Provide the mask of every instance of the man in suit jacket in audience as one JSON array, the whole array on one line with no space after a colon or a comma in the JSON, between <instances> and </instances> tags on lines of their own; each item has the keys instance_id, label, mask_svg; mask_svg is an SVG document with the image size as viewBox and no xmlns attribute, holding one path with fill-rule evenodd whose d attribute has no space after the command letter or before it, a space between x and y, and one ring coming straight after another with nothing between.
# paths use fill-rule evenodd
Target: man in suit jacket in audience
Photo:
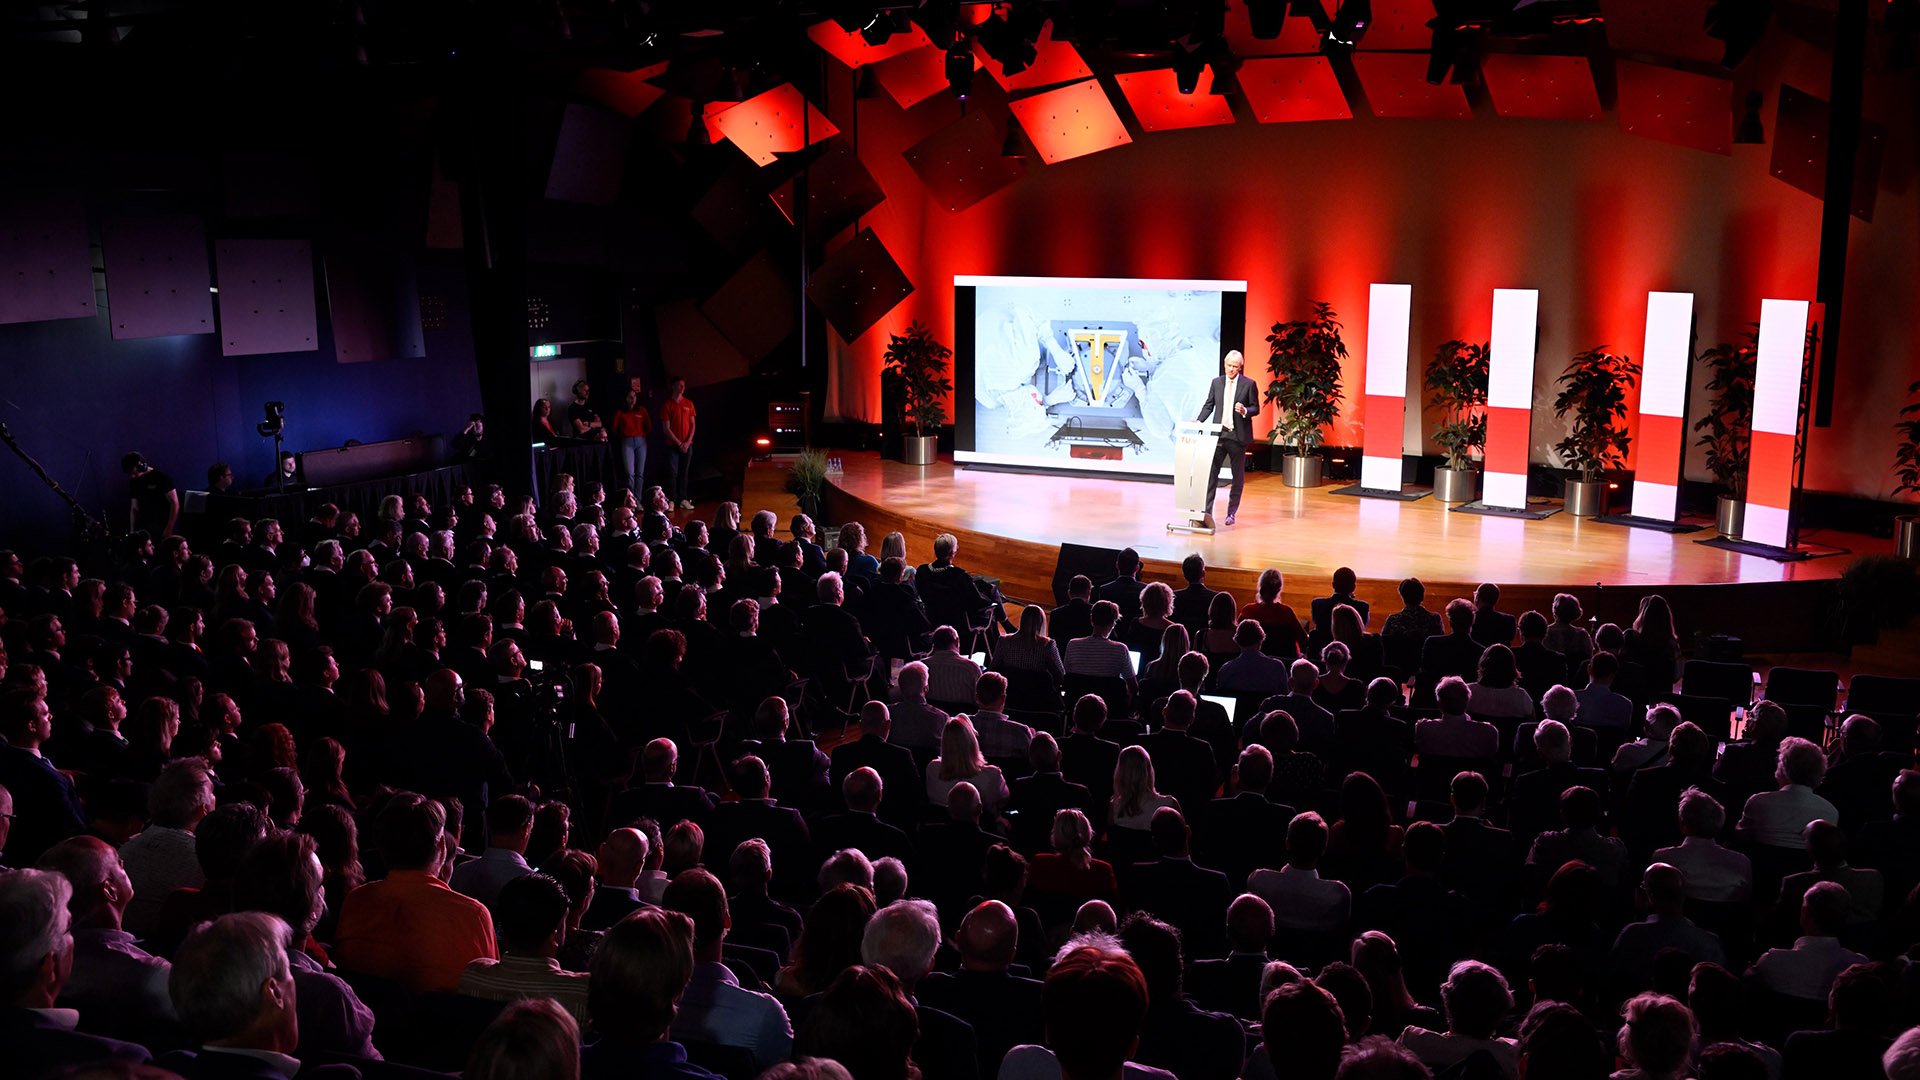
<instances>
[{"instance_id":1,"label":"man in suit jacket in audience","mask_svg":"<svg viewBox=\"0 0 1920 1080\"><path fill-rule=\"evenodd\" d=\"M1512 645L1516 630L1516 616L1496 610L1500 595L1500 588L1492 583L1483 583L1476 588L1474 595L1474 617L1470 635L1474 640L1484 647L1495 644Z\"/></svg>"},{"instance_id":2,"label":"man in suit jacket in audience","mask_svg":"<svg viewBox=\"0 0 1920 1080\"><path fill-rule=\"evenodd\" d=\"M1479 659L1484 648L1472 635L1475 611L1471 603L1462 598L1448 602L1445 612L1449 633L1427 637L1421 651L1418 683L1429 690L1443 678L1455 675L1467 681L1477 680Z\"/></svg>"},{"instance_id":3,"label":"man in suit jacket in audience","mask_svg":"<svg viewBox=\"0 0 1920 1080\"><path fill-rule=\"evenodd\" d=\"M609 928L633 911L650 905L636 885L647 863L651 846L646 834L635 828L622 827L613 829L599 847L597 855L597 872L593 896L579 923L581 930L602 931Z\"/></svg>"},{"instance_id":4,"label":"man in suit jacket in audience","mask_svg":"<svg viewBox=\"0 0 1920 1080\"><path fill-rule=\"evenodd\" d=\"M953 940L961 962L952 974L931 973L918 985L917 1000L959 1018L974 1028L983 1080L996 1078L1001 1060L1012 1046L1044 1042L1041 1002L1042 984L1037 980L1009 972L1018 946L1018 925L1014 911L1001 901L989 900L976 905L962 920Z\"/></svg>"},{"instance_id":5,"label":"man in suit jacket in audience","mask_svg":"<svg viewBox=\"0 0 1920 1080\"><path fill-rule=\"evenodd\" d=\"M1516 777L1508 802L1510 826L1523 842L1542 832L1563 824L1559 819L1559 797L1572 786L1586 786L1603 793L1607 790L1608 778L1604 770L1574 765L1571 760L1572 738L1570 731L1560 720L1550 718L1540 722L1533 731L1532 742L1541 766ZM1563 686L1557 686L1548 692L1546 708L1549 713L1561 711L1562 702L1570 710L1573 692Z\"/></svg>"},{"instance_id":6,"label":"man in suit jacket in audience","mask_svg":"<svg viewBox=\"0 0 1920 1080\"><path fill-rule=\"evenodd\" d=\"M1087 694L1074 704L1071 731L1061 747L1062 770L1067 780L1085 787L1092 795L1098 814L1092 821L1097 826L1105 821L1107 804L1112 792L1112 775L1121 750L1118 744L1102 738L1098 734L1107 719L1107 704L1096 695Z\"/></svg>"},{"instance_id":7,"label":"man in suit jacket in audience","mask_svg":"<svg viewBox=\"0 0 1920 1080\"><path fill-rule=\"evenodd\" d=\"M1188 733L1197 711L1197 700L1191 692L1181 689L1168 697L1159 727L1139 740L1152 761L1158 790L1175 798L1184 810L1195 812L1213 797L1218 787L1213 748Z\"/></svg>"},{"instance_id":8,"label":"man in suit jacket in audience","mask_svg":"<svg viewBox=\"0 0 1920 1080\"><path fill-rule=\"evenodd\" d=\"M983 893L986 851L1003 838L981 828L982 806L977 789L964 780L949 790L946 821L923 826L916 840L919 861L912 874L915 891L932 899L941 911L944 926L956 924L968 900Z\"/></svg>"},{"instance_id":9,"label":"man in suit jacket in audience","mask_svg":"<svg viewBox=\"0 0 1920 1080\"><path fill-rule=\"evenodd\" d=\"M830 799L829 774L830 760L813 739L789 738L790 709L783 697L771 696L762 701L756 710L750 726L751 738L742 742L739 752L758 756L766 765L771 775L773 796L783 804L800 809L817 809Z\"/></svg>"},{"instance_id":10,"label":"man in suit jacket in audience","mask_svg":"<svg viewBox=\"0 0 1920 1080\"><path fill-rule=\"evenodd\" d=\"M1520 856L1514 837L1508 830L1490 824L1485 817L1488 794L1487 780L1477 772L1465 771L1456 775L1450 783L1450 801L1454 816L1442 827L1446 840L1446 852L1441 874L1444 883L1468 896L1491 919L1502 918Z\"/></svg>"},{"instance_id":11,"label":"man in suit jacket in audience","mask_svg":"<svg viewBox=\"0 0 1920 1080\"><path fill-rule=\"evenodd\" d=\"M869 768L876 774L885 797L880 803L879 815L882 820L897 826L909 826L918 823L926 795L922 770L916 765L911 749L890 742L891 728L890 711L886 703L875 700L861 706L858 738L841 744L831 752L829 782L844 793L846 779L858 769Z\"/></svg>"},{"instance_id":12,"label":"man in suit jacket in audience","mask_svg":"<svg viewBox=\"0 0 1920 1080\"><path fill-rule=\"evenodd\" d=\"M741 842L754 836L766 840L773 851L790 853L777 862L772 891L781 896L801 897L813 894L813 867L808 867L799 853L812 851L810 832L798 810L778 804L771 796L771 778L765 762L750 754L733 763L734 786L740 797L738 801L720 803L709 817L704 848L715 852L730 852Z\"/></svg>"},{"instance_id":13,"label":"man in suit jacket in audience","mask_svg":"<svg viewBox=\"0 0 1920 1080\"><path fill-rule=\"evenodd\" d=\"M913 845L906 832L880 819L876 812L882 801L884 783L874 768L863 766L848 774L840 785L847 811L818 819L813 828L817 861L822 862L836 851L850 848L859 850L871 860L893 856L910 865L914 860Z\"/></svg>"},{"instance_id":14,"label":"man in suit jacket in audience","mask_svg":"<svg viewBox=\"0 0 1920 1080\"><path fill-rule=\"evenodd\" d=\"M1171 619L1187 628L1194 642L1198 643L1202 637L1208 622L1209 609L1215 592L1205 584L1206 567L1204 558L1197 553L1188 555L1182 562L1181 570L1187 585L1176 591Z\"/></svg>"},{"instance_id":15,"label":"man in suit jacket in audience","mask_svg":"<svg viewBox=\"0 0 1920 1080\"><path fill-rule=\"evenodd\" d=\"M1252 870L1280 865L1285 859L1284 836L1295 811L1291 806L1269 800L1265 793L1273 778L1273 759L1266 747L1254 744L1241 752L1234 771L1238 792L1231 796L1215 799L1204 806L1196 824L1197 846L1202 862L1225 871L1232 886L1241 889Z\"/></svg>"},{"instance_id":16,"label":"man in suit jacket in audience","mask_svg":"<svg viewBox=\"0 0 1920 1080\"><path fill-rule=\"evenodd\" d=\"M861 959L866 965L886 968L898 978L919 1018L919 1033L911 1055L924 1080L979 1080L978 1043L972 1026L957 1017L918 999L918 988L932 971L934 957L941 943L941 925L933 906L924 900L899 900L877 911L865 927L861 943Z\"/></svg>"},{"instance_id":17,"label":"man in suit jacket in audience","mask_svg":"<svg viewBox=\"0 0 1920 1080\"><path fill-rule=\"evenodd\" d=\"M1116 557L1116 578L1100 586L1093 600L1107 600L1116 604L1123 618L1137 618L1142 614L1141 595L1146 583L1140 578L1141 561L1137 552L1130 547L1122 550ZM1090 632L1090 628L1077 635L1070 635L1057 629L1051 634L1057 641L1066 642Z\"/></svg>"},{"instance_id":18,"label":"man in suit jacket in audience","mask_svg":"<svg viewBox=\"0 0 1920 1080\"><path fill-rule=\"evenodd\" d=\"M1341 605L1353 607L1364 625L1368 623L1370 614L1370 604L1354 595L1357 584L1357 575L1351 568L1339 567L1332 576L1333 594L1327 597L1313 599L1310 604L1310 614L1313 632L1321 634L1329 628L1333 609Z\"/></svg>"},{"instance_id":19,"label":"man in suit jacket in audience","mask_svg":"<svg viewBox=\"0 0 1920 1080\"><path fill-rule=\"evenodd\" d=\"M1050 638L1062 646L1075 638L1091 634L1091 606L1093 586L1090 578L1084 575L1074 575L1069 581L1067 602L1049 611L1047 618L1047 631ZM1139 602L1138 590L1133 591L1133 602L1137 606Z\"/></svg>"},{"instance_id":20,"label":"man in suit jacket in audience","mask_svg":"<svg viewBox=\"0 0 1920 1080\"><path fill-rule=\"evenodd\" d=\"M1203 1008L1227 1012L1248 1021L1255 1021L1262 1015L1259 988L1269 958L1267 951L1275 932L1274 914L1265 900L1251 893L1243 893L1230 902L1225 917L1225 933L1228 951L1224 958L1195 960L1190 964L1186 985L1188 992Z\"/></svg>"},{"instance_id":21,"label":"man in suit jacket in audience","mask_svg":"<svg viewBox=\"0 0 1920 1080\"><path fill-rule=\"evenodd\" d=\"M1262 701L1254 718L1249 721L1253 733L1258 731L1258 717L1276 709L1284 711L1293 718L1300 734L1300 748L1327 758L1335 748L1333 715L1315 701L1312 696L1319 683L1319 670L1313 661L1303 657L1293 662L1289 670L1290 690L1286 693L1267 697ZM1248 732L1243 732L1242 742L1249 742Z\"/></svg>"},{"instance_id":22,"label":"man in suit jacket in audience","mask_svg":"<svg viewBox=\"0 0 1920 1080\"><path fill-rule=\"evenodd\" d=\"M1077 809L1086 814L1090 822L1098 819L1093 797L1086 786L1067 779L1060 770L1060 749L1052 734L1043 731L1036 733L1029 750L1030 774L1010 782L1007 808L1013 819L1011 837L1014 848L1028 855L1051 851L1051 829L1055 812L1064 809Z\"/></svg>"},{"instance_id":23,"label":"man in suit jacket in audience","mask_svg":"<svg viewBox=\"0 0 1920 1080\"><path fill-rule=\"evenodd\" d=\"M669 738L655 738L643 748L640 762L641 782L615 795L609 813L609 824L621 825L644 818L652 818L664 831L686 819L702 825L718 801L712 793L698 786L677 784L678 748Z\"/></svg>"},{"instance_id":24,"label":"man in suit jacket in audience","mask_svg":"<svg viewBox=\"0 0 1920 1080\"><path fill-rule=\"evenodd\" d=\"M1233 892L1224 873L1197 865L1190 854L1191 832L1181 811L1170 807L1160 807L1150 821L1150 834L1160 858L1133 866L1123 877L1124 891L1131 897L1134 909L1148 911L1183 929L1186 952L1191 957L1215 957L1225 950L1224 928L1219 918Z\"/></svg>"}]
</instances>

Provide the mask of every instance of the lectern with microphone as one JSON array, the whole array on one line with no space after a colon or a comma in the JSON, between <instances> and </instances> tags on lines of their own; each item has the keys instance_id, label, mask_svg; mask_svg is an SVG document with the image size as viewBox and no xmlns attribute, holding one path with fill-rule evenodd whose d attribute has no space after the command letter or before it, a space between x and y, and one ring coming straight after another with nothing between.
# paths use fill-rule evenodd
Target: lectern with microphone
<instances>
[{"instance_id":1,"label":"lectern with microphone","mask_svg":"<svg viewBox=\"0 0 1920 1080\"><path fill-rule=\"evenodd\" d=\"M1176 517L1167 526L1169 532L1213 534L1215 530L1209 496L1209 481L1221 432L1225 430L1225 424L1199 421L1182 421L1177 424L1174 468Z\"/></svg>"}]
</instances>

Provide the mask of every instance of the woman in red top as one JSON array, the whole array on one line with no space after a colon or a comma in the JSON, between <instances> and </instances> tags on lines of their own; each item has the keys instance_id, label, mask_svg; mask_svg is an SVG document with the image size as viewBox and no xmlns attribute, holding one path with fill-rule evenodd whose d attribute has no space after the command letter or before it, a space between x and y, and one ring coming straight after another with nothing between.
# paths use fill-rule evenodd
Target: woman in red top
<instances>
[{"instance_id":1,"label":"woman in red top","mask_svg":"<svg viewBox=\"0 0 1920 1080\"><path fill-rule=\"evenodd\" d=\"M675 375L670 379L668 399L662 404L662 422L668 445L667 450L669 471L665 487L671 503L684 511L695 507L688 495L688 480L691 444L694 436L696 420L696 409L685 396L686 380Z\"/></svg>"},{"instance_id":2,"label":"woman in red top","mask_svg":"<svg viewBox=\"0 0 1920 1080\"><path fill-rule=\"evenodd\" d=\"M637 490L644 486L648 439L651 429L651 417L639 400L637 391L629 390L625 396L621 407L614 415L611 426L612 437L616 440L620 463L629 490Z\"/></svg>"},{"instance_id":3,"label":"woman in red top","mask_svg":"<svg viewBox=\"0 0 1920 1080\"><path fill-rule=\"evenodd\" d=\"M1295 613L1289 606L1279 602L1284 579L1277 569L1267 569L1259 576L1257 587L1258 601L1244 606L1238 614L1240 620L1251 619L1261 624L1267 635L1262 650L1269 655L1289 659L1297 657L1306 640L1305 634Z\"/></svg>"}]
</instances>

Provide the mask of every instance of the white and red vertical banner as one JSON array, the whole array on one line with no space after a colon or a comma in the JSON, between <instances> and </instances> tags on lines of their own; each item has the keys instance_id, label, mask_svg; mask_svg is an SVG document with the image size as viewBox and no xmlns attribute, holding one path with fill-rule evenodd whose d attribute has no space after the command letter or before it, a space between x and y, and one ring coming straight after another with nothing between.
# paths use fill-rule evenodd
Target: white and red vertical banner
<instances>
[{"instance_id":1,"label":"white and red vertical banner","mask_svg":"<svg viewBox=\"0 0 1920 1080\"><path fill-rule=\"evenodd\" d=\"M1496 289L1494 293L1489 362L1488 420L1481 502L1485 506L1522 511L1526 505L1527 483L1537 335L1538 289Z\"/></svg>"},{"instance_id":2,"label":"white and red vertical banner","mask_svg":"<svg viewBox=\"0 0 1920 1080\"><path fill-rule=\"evenodd\" d=\"M1762 306L1755 377L1752 430L1742 540L1780 548L1788 547L1794 474L1794 451L1802 406L1803 372L1810 307L1809 301L1764 299Z\"/></svg>"},{"instance_id":3,"label":"white and red vertical banner","mask_svg":"<svg viewBox=\"0 0 1920 1080\"><path fill-rule=\"evenodd\" d=\"M1692 293L1649 292L1643 353L1635 470L1630 513L1635 517L1672 523L1677 516L1677 496L1684 451L1687 390L1689 376L1694 297Z\"/></svg>"},{"instance_id":4,"label":"white and red vertical banner","mask_svg":"<svg viewBox=\"0 0 1920 1080\"><path fill-rule=\"evenodd\" d=\"M1411 285L1374 283L1370 284L1365 376L1365 423L1360 484L1363 489L1400 492L1402 487L1406 395L1408 370Z\"/></svg>"}]
</instances>

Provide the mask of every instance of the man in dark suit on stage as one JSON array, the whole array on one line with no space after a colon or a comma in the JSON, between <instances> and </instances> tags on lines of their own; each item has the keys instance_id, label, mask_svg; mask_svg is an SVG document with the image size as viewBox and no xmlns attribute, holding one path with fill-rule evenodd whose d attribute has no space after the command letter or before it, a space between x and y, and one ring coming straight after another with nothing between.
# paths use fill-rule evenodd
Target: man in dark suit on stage
<instances>
[{"instance_id":1,"label":"man in dark suit on stage","mask_svg":"<svg viewBox=\"0 0 1920 1080\"><path fill-rule=\"evenodd\" d=\"M1212 380L1206 401L1195 420L1200 423L1216 417L1227 427L1219 437L1214 458L1207 475L1207 507L1210 515L1217 488L1219 469L1223 463L1231 468L1231 486L1225 525L1233 526L1244 487L1245 469L1245 452L1252 439L1252 418L1260 409L1259 391L1253 380L1243 376L1244 359L1239 350L1231 350L1223 357L1224 375Z\"/></svg>"}]
</instances>

